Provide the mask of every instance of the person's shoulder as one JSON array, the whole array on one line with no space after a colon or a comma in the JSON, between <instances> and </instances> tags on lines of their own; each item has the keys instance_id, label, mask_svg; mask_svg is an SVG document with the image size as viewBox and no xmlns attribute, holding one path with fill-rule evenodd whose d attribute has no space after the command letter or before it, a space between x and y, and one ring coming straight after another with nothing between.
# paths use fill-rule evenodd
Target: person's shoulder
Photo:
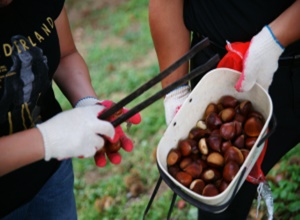
<instances>
[{"instance_id":1,"label":"person's shoulder","mask_svg":"<svg viewBox=\"0 0 300 220\"><path fill-rule=\"evenodd\" d=\"M47 9L51 14L51 16L54 20L58 17L62 10L64 6L65 2L65 0L42 0L44 1L36 0L31 0L29 1L34 2L35 7Z\"/></svg>"},{"instance_id":2,"label":"person's shoulder","mask_svg":"<svg viewBox=\"0 0 300 220\"><path fill-rule=\"evenodd\" d=\"M54 19L56 19L59 15L62 10L65 3L65 0L53 0L55 1L51 0L47 0L47 1L51 1L53 4Z\"/></svg>"}]
</instances>

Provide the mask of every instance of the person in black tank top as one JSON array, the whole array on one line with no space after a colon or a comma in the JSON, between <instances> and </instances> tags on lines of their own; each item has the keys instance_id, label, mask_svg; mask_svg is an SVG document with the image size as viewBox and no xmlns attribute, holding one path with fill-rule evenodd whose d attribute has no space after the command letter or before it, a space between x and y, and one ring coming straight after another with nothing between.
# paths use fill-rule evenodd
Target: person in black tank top
<instances>
[{"instance_id":1,"label":"person in black tank top","mask_svg":"<svg viewBox=\"0 0 300 220\"><path fill-rule=\"evenodd\" d=\"M0 0L0 26L2 31L0 41L0 146L0 219L77 219L75 199L73 192L74 179L71 159L63 158L82 157L93 157L104 145L103 136L114 138L115 130L110 122L98 119L98 114L106 108L98 103L99 101L92 86L87 66L75 47L64 7L64 0L47 0L43 1L35 0ZM63 112L54 95L52 80L54 80L75 108Z\"/></svg>"},{"instance_id":2,"label":"person in black tank top","mask_svg":"<svg viewBox=\"0 0 300 220\"><path fill-rule=\"evenodd\" d=\"M252 56L253 50L246 55L244 59L254 60L245 64L244 69L254 63L259 63L260 59L266 58L265 66L269 65L269 69L275 69L266 73L268 77L258 75L258 79L266 77L259 83L264 83L272 99L273 105L273 112L277 120L277 126L275 131L268 140L268 147L261 168L266 176L272 167L290 150L300 142L300 130L298 126L300 121L300 27L297 22L300 18L300 0L274 1L242 1L236 0L228 1L184 0L168 1L150 0L149 7L149 20L151 33L158 59L160 70L164 70L175 61L185 54L190 48L207 36L210 41L211 45L200 52L187 64L178 69L170 76L162 81L162 88L167 86L196 67L204 63L215 54L219 55L223 63L228 54L226 47L227 43L233 45L237 42L246 44L252 40L249 49L261 43L260 52L264 52L259 56ZM198 214L200 220L229 220L236 219L241 220L246 219L256 194L257 185L245 181L243 185L228 208L223 212L216 214L199 209ZM164 100L165 114L167 124L172 120L178 108L201 78L201 76L183 87L178 88L166 95ZM267 38L275 52L263 49L266 44L259 42ZM246 90L243 80L236 90ZM272 67L273 62L276 69Z\"/></svg>"}]
</instances>

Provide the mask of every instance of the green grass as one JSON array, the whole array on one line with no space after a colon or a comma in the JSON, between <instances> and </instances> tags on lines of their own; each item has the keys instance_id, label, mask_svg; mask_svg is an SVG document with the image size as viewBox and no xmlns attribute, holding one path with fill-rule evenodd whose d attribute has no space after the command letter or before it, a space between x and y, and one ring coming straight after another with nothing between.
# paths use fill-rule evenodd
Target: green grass
<instances>
[{"instance_id":1,"label":"green grass","mask_svg":"<svg viewBox=\"0 0 300 220\"><path fill-rule=\"evenodd\" d=\"M103 1L88 0L84 1L67 0L66 4L70 15L70 20L77 46L86 61L90 71L93 85L100 99L110 99L117 102L154 76L159 72L150 33L148 22L148 0L125 0ZM79 220L110 219L130 220L141 219L159 176L154 155L156 147L166 128L164 116L163 101L159 100L141 112L142 118L142 123L131 127L126 133L135 141L135 149L130 153L122 151L123 159L121 164L117 166L109 164L104 168L99 168L95 166L93 159L73 159L75 174L75 185L74 190L76 197ZM173 193L169 188L164 185L156 196L146 219L154 220L166 218ZM180 210L175 207L172 213L172 219L196 219L197 208L188 205ZM138 182L143 186L137 197L129 197L130 187L129 177L137 178ZM156 92L162 87L158 85L126 106L130 108ZM55 91L61 104L64 109L72 108L56 86ZM286 200L284 196L278 197L279 191L286 190L276 185L272 185L277 197L276 204L280 204ZM299 178L288 176L286 181L293 179L295 182L293 190L299 190ZM283 159L287 162L292 155L300 155L300 146ZM278 213L287 214L286 207L276 206ZM299 167L293 167L293 171L299 173ZM289 211L299 214L299 209ZM102 201L106 201L105 205L97 205ZM281 173L281 169L273 172ZM297 197L299 202L299 192Z\"/></svg>"},{"instance_id":2,"label":"green grass","mask_svg":"<svg viewBox=\"0 0 300 220\"><path fill-rule=\"evenodd\" d=\"M79 32L81 38L76 42L86 61L90 71L93 85L100 99L110 99L117 101L121 99L157 74L159 72L147 22L148 16L147 6L148 2L144 0L140 1L120 1L117 7L113 5L97 10L88 9L92 1L78 3L70 1L69 11L77 8L85 11L85 17L71 21L72 28L75 34ZM156 182L159 176L154 156L155 149L165 129L164 113L162 100L159 100L141 112L142 118L142 124L131 127L127 133L135 143L135 148L133 152L129 153L121 151L123 157L121 165L115 166L109 164L104 168L96 168L93 159L74 159L74 167L76 176L74 189L76 196L79 219L138 219L142 216ZM137 174L143 186L143 191L138 197L130 199L127 195L129 190L125 183L127 177L133 173ZM128 109L157 92L161 87L157 85L128 105ZM113 199L111 206L99 210L95 206L95 201L108 197ZM149 212L149 219L160 219L167 214L165 208L160 208L161 211L157 214ZM153 207L164 204L171 199L171 189L168 195L164 196L154 203ZM56 93L64 109L70 108L69 104L56 88Z\"/></svg>"}]
</instances>

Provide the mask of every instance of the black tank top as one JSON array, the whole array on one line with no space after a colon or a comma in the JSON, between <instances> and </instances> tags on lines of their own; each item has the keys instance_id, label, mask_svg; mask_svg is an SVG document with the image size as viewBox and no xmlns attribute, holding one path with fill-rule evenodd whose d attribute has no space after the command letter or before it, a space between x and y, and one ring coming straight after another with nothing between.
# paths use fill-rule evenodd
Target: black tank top
<instances>
[{"instance_id":1,"label":"black tank top","mask_svg":"<svg viewBox=\"0 0 300 220\"><path fill-rule=\"evenodd\" d=\"M264 25L268 24L277 17L295 1L293 0L228 0L224 1L216 0L184 0L184 20L186 25L189 30L200 33L208 37L215 42L221 45L225 45L225 41L227 40L231 42L240 41L248 41L261 30Z\"/></svg>"},{"instance_id":2,"label":"black tank top","mask_svg":"<svg viewBox=\"0 0 300 220\"><path fill-rule=\"evenodd\" d=\"M54 22L61 12L64 4L64 0L14 0L11 4L0 9L0 31L1 35L0 40L0 136L7 135L33 127L38 123L51 117L61 111L61 109L55 98L51 83L52 77L58 66L60 58L60 50L58 38ZM41 160L0 177L0 218L31 199L40 189L43 185L56 170L59 166L60 162L56 160L52 160L48 162Z\"/></svg>"}]
</instances>

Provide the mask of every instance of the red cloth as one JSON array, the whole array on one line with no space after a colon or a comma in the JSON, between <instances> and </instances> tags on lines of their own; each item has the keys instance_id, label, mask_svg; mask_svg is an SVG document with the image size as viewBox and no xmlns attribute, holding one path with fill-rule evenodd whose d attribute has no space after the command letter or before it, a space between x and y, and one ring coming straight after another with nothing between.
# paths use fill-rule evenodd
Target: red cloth
<instances>
[{"instance_id":1,"label":"red cloth","mask_svg":"<svg viewBox=\"0 0 300 220\"><path fill-rule=\"evenodd\" d=\"M113 139L113 140L108 138L106 139L113 143L117 142L119 139L121 142L121 146L125 151L130 152L133 150L134 146L132 140L127 137L124 132L121 126L119 124L115 129L115 135ZM111 163L114 164L118 164L120 163L122 158L121 154L117 152L113 153L104 153L100 151L98 151L94 157L95 162L98 167L103 167L105 166L107 162L106 157L107 156ZM135 124L139 124L141 121L141 117L139 113L137 113L128 120L129 123ZM109 100L105 100L100 103L103 105L108 109L109 108L115 103ZM123 108L121 113L119 114L124 114L129 111L128 109L124 108ZM114 116L110 116L112 117L108 118L109 121L113 121L116 117ZM102 113L104 112L100 112L99 115Z\"/></svg>"},{"instance_id":2,"label":"red cloth","mask_svg":"<svg viewBox=\"0 0 300 220\"><path fill-rule=\"evenodd\" d=\"M251 42L242 43L244 42L234 42L236 43L231 43L226 45L227 54L222 58L217 67L219 68L224 67L229 68L242 72L243 68L243 60L246 53L249 47L250 43Z\"/></svg>"},{"instance_id":3,"label":"red cloth","mask_svg":"<svg viewBox=\"0 0 300 220\"><path fill-rule=\"evenodd\" d=\"M244 75L243 71L244 61L247 56L247 52L250 44L250 42L244 42L246 43L240 42L234 42L236 43L231 43L226 45L227 54L222 58L217 67L219 68L224 67L233 69L238 71L242 73L241 76L237 82L235 86L238 92L239 90L240 92L241 85L244 79Z\"/></svg>"}]
</instances>

